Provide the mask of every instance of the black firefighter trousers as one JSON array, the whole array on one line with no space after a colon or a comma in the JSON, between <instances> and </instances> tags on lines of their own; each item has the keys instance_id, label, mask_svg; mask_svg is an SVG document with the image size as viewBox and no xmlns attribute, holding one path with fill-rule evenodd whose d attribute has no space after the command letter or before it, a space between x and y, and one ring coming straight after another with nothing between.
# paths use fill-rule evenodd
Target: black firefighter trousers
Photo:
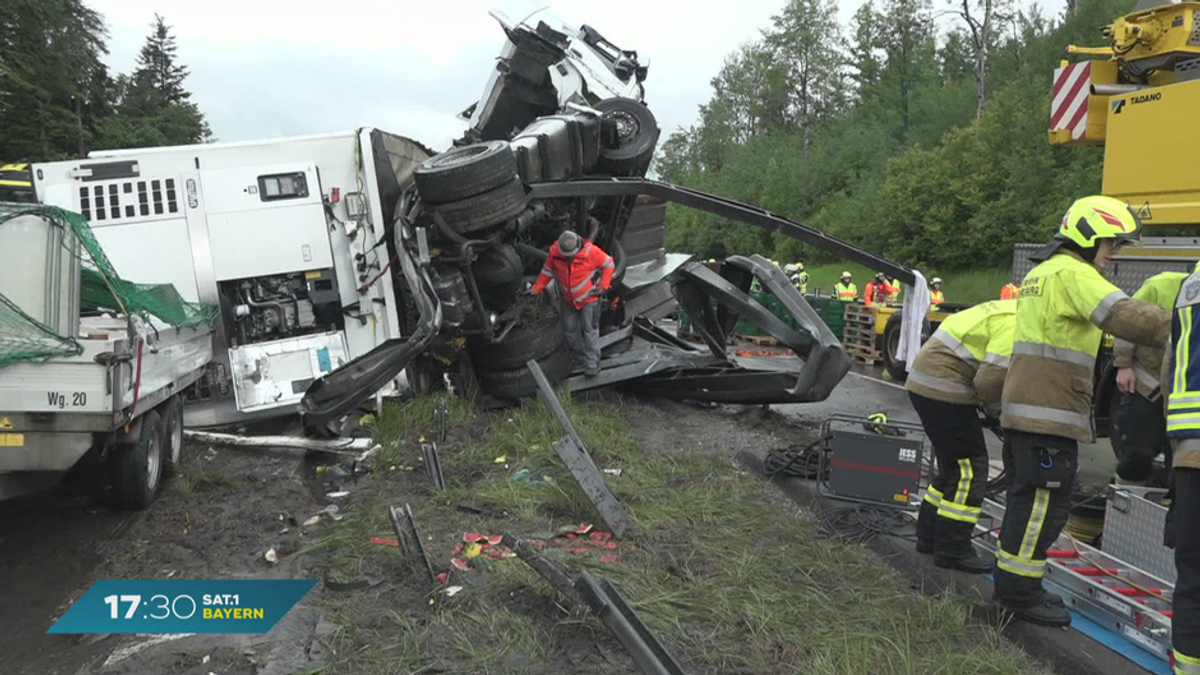
<instances>
[{"instance_id":1,"label":"black firefighter trousers","mask_svg":"<svg viewBox=\"0 0 1200 675\"><path fill-rule=\"evenodd\" d=\"M1172 638L1176 656L1176 673L1200 673L1200 469L1177 467L1172 470L1173 495L1168 522L1168 538L1174 545L1174 549L1177 577L1173 599Z\"/></svg>"},{"instance_id":2,"label":"black firefighter trousers","mask_svg":"<svg viewBox=\"0 0 1200 675\"><path fill-rule=\"evenodd\" d=\"M1005 429L1012 451L1005 459L1012 481L1007 494L1006 509L1001 529L994 588L995 600L1011 607L1028 607L1041 602L1043 592L1041 582L1045 572L1047 550L1057 539L1067 521L1078 459L1078 443L1068 438Z\"/></svg>"},{"instance_id":3,"label":"black firefighter trousers","mask_svg":"<svg viewBox=\"0 0 1200 675\"><path fill-rule=\"evenodd\" d=\"M974 553L971 538L980 513L988 476L988 456L982 428L976 406L942 402L909 392L910 399L932 444L937 463L937 471L922 503L917 523L917 537L923 548L932 545L936 557L955 559L968 557Z\"/></svg>"}]
</instances>

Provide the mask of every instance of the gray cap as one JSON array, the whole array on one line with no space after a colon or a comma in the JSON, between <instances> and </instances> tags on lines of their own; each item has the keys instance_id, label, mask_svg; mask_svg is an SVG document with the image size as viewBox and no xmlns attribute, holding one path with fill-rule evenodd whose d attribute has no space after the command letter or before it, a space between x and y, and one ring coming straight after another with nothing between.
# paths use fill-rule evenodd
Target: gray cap
<instances>
[{"instance_id":1,"label":"gray cap","mask_svg":"<svg viewBox=\"0 0 1200 675\"><path fill-rule=\"evenodd\" d=\"M563 232L559 237L557 241L560 254L568 257L573 256L578 253L581 247L581 241L579 236L572 231L568 230Z\"/></svg>"}]
</instances>

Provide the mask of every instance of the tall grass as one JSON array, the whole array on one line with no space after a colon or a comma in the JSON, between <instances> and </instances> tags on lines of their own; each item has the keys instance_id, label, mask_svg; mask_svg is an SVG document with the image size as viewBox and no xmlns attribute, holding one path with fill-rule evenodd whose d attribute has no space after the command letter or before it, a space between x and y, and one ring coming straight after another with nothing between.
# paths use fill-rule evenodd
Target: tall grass
<instances>
[{"instance_id":1,"label":"tall grass","mask_svg":"<svg viewBox=\"0 0 1200 675\"><path fill-rule=\"evenodd\" d=\"M936 276L943 278L942 290L949 302L977 303L999 298L1001 288L1010 280L1011 272L1010 268L995 268L958 271L945 271L921 270L928 280ZM834 285L838 280L842 271L850 271L861 297L867 283L873 278L874 272L861 265L842 263L812 267L807 270L810 275L808 289L810 293L819 291L821 295L830 295Z\"/></svg>"}]
</instances>

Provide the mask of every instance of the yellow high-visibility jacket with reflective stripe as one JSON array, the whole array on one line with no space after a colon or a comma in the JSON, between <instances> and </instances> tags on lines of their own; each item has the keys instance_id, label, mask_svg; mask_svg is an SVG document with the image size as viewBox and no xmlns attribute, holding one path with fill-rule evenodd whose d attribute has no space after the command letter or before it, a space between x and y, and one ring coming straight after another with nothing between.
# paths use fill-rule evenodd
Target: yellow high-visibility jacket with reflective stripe
<instances>
[{"instance_id":1,"label":"yellow high-visibility jacket with reflective stripe","mask_svg":"<svg viewBox=\"0 0 1200 675\"><path fill-rule=\"evenodd\" d=\"M1114 366L1118 368L1131 368L1135 372L1137 393L1151 400L1155 400L1161 395L1160 378L1164 351L1160 349L1137 345L1122 339L1115 339L1114 344ZM1172 311L1183 280L1189 275L1181 272L1164 272L1147 279L1132 298L1150 302L1168 311Z\"/></svg>"},{"instance_id":2,"label":"yellow high-visibility jacket with reflective stripe","mask_svg":"<svg viewBox=\"0 0 1200 675\"><path fill-rule=\"evenodd\" d=\"M1015 326L1016 300L1003 300L984 303L949 316L922 347L907 378L906 387L911 392L938 401L963 404L996 404L1000 401L1003 384L1010 360Z\"/></svg>"},{"instance_id":3,"label":"yellow high-visibility jacket with reflective stripe","mask_svg":"<svg viewBox=\"0 0 1200 675\"><path fill-rule=\"evenodd\" d=\"M835 283L834 289L836 297L841 301L846 302L851 302L855 300L857 296L857 289L856 285L852 283L848 284L844 284L840 282Z\"/></svg>"},{"instance_id":4,"label":"yellow high-visibility jacket with reflective stripe","mask_svg":"<svg viewBox=\"0 0 1200 675\"><path fill-rule=\"evenodd\" d=\"M1001 423L1004 428L1063 437L1085 442L1094 440L1091 412L1095 362L1104 331L1133 343L1161 348L1170 333L1170 314L1154 304L1132 299L1104 278L1098 270L1071 251L1060 250L1031 270L1022 283L1017 305L1012 361L1003 389Z\"/></svg>"},{"instance_id":5,"label":"yellow high-visibility jacket with reflective stripe","mask_svg":"<svg viewBox=\"0 0 1200 675\"><path fill-rule=\"evenodd\" d=\"M1194 272L1183 280L1173 309L1172 339L1168 362L1164 366L1165 381L1164 386L1167 393L1167 433L1174 446L1173 466L1200 469L1200 357L1200 331L1197 325L1200 320L1200 272Z\"/></svg>"}]
</instances>

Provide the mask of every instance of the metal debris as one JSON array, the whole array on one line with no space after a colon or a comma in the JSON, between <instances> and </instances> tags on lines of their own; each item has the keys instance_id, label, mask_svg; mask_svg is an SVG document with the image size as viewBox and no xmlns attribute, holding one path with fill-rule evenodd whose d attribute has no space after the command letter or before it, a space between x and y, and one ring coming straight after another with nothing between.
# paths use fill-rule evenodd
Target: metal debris
<instances>
[{"instance_id":1,"label":"metal debris","mask_svg":"<svg viewBox=\"0 0 1200 675\"><path fill-rule=\"evenodd\" d=\"M554 446L556 451L615 536L625 536L633 527L628 515L619 501L605 482L602 475L593 462L572 422L566 413L537 361L530 360L527 366L537 382L540 397L563 428L567 435Z\"/></svg>"},{"instance_id":2,"label":"metal debris","mask_svg":"<svg viewBox=\"0 0 1200 675\"><path fill-rule=\"evenodd\" d=\"M584 571L574 585L579 595L614 634L626 649L641 672L647 675L685 675L682 667L650 631L632 608L611 583L602 579L598 581Z\"/></svg>"},{"instance_id":3,"label":"metal debris","mask_svg":"<svg viewBox=\"0 0 1200 675\"><path fill-rule=\"evenodd\" d=\"M389 515L403 554L414 569L420 569L422 565L427 572L431 583L436 583L437 577L425 548L409 504L407 502L402 508L394 506L389 508Z\"/></svg>"},{"instance_id":4,"label":"metal debris","mask_svg":"<svg viewBox=\"0 0 1200 675\"><path fill-rule=\"evenodd\" d=\"M432 484L436 489L441 490L445 489L446 485L440 461L440 457L436 443L422 443L420 447L424 466Z\"/></svg>"},{"instance_id":5,"label":"metal debris","mask_svg":"<svg viewBox=\"0 0 1200 675\"><path fill-rule=\"evenodd\" d=\"M578 604L579 598L569 577L552 562L539 555L528 542L516 537L508 532L504 532L501 543L506 546L548 582L562 597L564 601L564 606L570 608Z\"/></svg>"}]
</instances>

